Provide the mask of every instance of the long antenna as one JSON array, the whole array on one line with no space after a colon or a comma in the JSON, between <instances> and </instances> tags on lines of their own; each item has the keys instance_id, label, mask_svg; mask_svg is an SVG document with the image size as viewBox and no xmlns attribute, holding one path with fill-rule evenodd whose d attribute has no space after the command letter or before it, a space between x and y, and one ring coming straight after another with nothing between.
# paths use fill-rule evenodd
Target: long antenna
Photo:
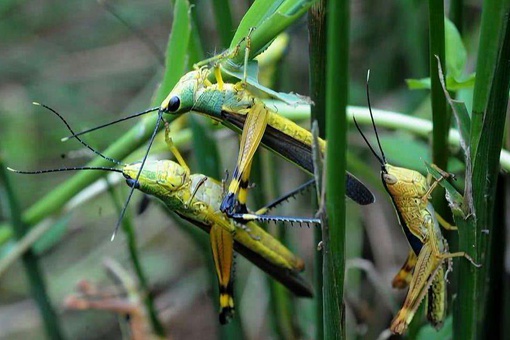
<instances>
[{"instance_id":1,"label":"long antenna","mask_svg":"<svg viewBox=\"0 0 510 340\"><path fill-rule=\"evenodd\" d=\"M76 138L79 142L90 150L97 155L109 161L119 165L123 165L122 163L112 158L106 156L102 154L98 151L93 148L77 136ZM63 117L62 115L52 108L46 105L37 102L33 102L34 105L41 106L52 112L59 117L61 121L65 124L68 130L74 135L74 131Z\"/></svg>"},{"instance_id":2,"label":"long antenna","mask_svg":"<svg viewBox=\"0 0 510 340\"><path fill-rule=\"evenodd\" d=\"M22 174L40 174L56 172L72 171L87 170L95 170L106 171L123 173L123 171L119 169L115 168L103 167L97 167L86 166L82 167L68 167L64 168L48 169L32 171L26 171L18 170L8 167L7 166L7 170L17 173Z\"/></svg>"},{"instance_id":3,"label":"long antenna","mask_svg":"<svg viewBox=\"0 0 510 340\"><path fill-rule=\"evenodd\" d=\"M353 120L355 124L355 125L365 142L368 146L371 151L378 160L380 164L384 167L386 163L384 154L382 151L381 144L380 146L378 135L376 130L370 102L369 91L368 81L369 81L370 70L368 70L367 75L366 87L368 106L372 122L377 138L378 143L382 153L382 158L379 156L370 143L367 138L362 131L354 115L353 116Z\"/></svg>"},{"instance_id":4,"label":"long antenna","mask_svg":"<svg viewBox=\"0 0 510 340\"><path fill-rule=\"evenodd\" d=\"M372 111L371 107L370 94L369 88L370 68L367 72L366 89L367 101L371 119L374 130L378 144L382 156L383 164L386 164L386 160L384 152L381 145L377 130Z\"/></svg>"},{"instance_id":5,"label":"long antenna","mask_svg":"<svg viewBox=\"0 0 510 340\"><path fill-rule=\"evenodd\" d=\"M140 169L131 187L131 189L125 203L118 220L111 238L111 241L113 241L117 233L123 218L126 212L127 208L135 189L136 185L137 184L141 173L144 166L150 150L153 143L155 139L160 124L163 119L161 111L159 109L158 113L158 117L155 126L154 130L150 139L148 147L140 166Z\"/></svg>"},{"instance_id":6,"label":"long antenna","mask_svg":"<svg viewBox=\"0 0 510 340\"><path fill-rule=\"evenodd\" d=\"M70 136L65 137L60 140L64 142L72 138L77 138L77 137L90 132L109 126L117 123L141 116L148 113L156 111L160 109L160 107L154 107L143 111L136 113L130 115L108 123L86 130L82 131L78 133L74 133Z\"/></svg>"}]
</instances>

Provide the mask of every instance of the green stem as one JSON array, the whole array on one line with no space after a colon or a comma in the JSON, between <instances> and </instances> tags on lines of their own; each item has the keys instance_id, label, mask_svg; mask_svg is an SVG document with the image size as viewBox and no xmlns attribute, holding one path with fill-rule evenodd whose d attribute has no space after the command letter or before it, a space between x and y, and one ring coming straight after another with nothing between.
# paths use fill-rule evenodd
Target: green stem
<instances>
[{"instance_id":1,"label":"green stem","mask_svg":"<svg viewBox=\"0 0 510 340\"><path fill-rule=\"evenodd\" d=\"M503 5L508 1L492 0L487 0L483 2L480 38L478 58L476 68L476 80L473 93L473 99L471 131L471 139L470 143L471 149L471 154L473 161L477 149L482 128L484 116L487 106L489 94L495 70L494 65L499 49L499 39L495 38L500 36L500 32L502 28L500 19L503 12Z\"/></svg>"},{"instance_id":2,"label":"green stem","mask_svg":"<svg viewBox=\"0 0 510 340\"><path fill-rule=\"evenodd\" d=\"M47 335L51 339L64 339L64 337L59 322L57 314L52 305L46 291L46 286L42 272L38 264L38 259L32 249L28 249L22 256L22 263L28 279L32 296L36 303L41 314ZM21 240L28 231L27 225L22 220L18 202L15 196L14 190L8 177L7 171L5 166L0 158L0 179L4 184L9 206L12 224L14 229L14 234L17 240Z\"/></svg>"},{"instance_id":3,"label":"green stem","mask_svg":"<svg viewBox=\"0 0 510 340\"><path fill-rule=\"evenodd\" d=\"M464 30L464 0L451 0L450 2L449 17L450 19L455 25L461 36Z\"/></svg>"},{"instance_id":4,"label":"green stem","mask_svg":"<svg viewBox=\"0 0 510 340\"><path fill-rule=\"evenodd\" d=\"M326 14L324 1L319 1L310 8L308 19L308 24L310 40L309 48L310 62L309 70L310 80L310 91L311 99L315 105L311 106L311 111L312 121L316 120L318 123L320 137L324 138L326 130L325 125L326 121L325 117L326 73ZM324 324L323 316L324 304L322 294L317 294L316 301L316 316L315 327L316 331L315 338L319 340L324 338L324 327L320 326ZM317 251L314 257L314 279L316 290L320 292L323 286L323 276L322 272L323 264L323 255ZM314 230L314 243L317 244L322 240L322 230L318 228ZM314 199L315 207L319 203Z\"/></svg>"},{"instance_id":5,"label":"green stem","mask_svg":"<svg viewBox=\"0 0 510 340\"><path fill-rule=\"evenodd\" d=\"M439 167L446 170L448 155L447 141L450 123L450 113L447 109L447 105L446 100L439 78L436 55L440 58L441 68L445 71L445 42L444 19L444 4L442 0L429 0L429 18L430 44L429 63L430 67L431 87L432 117L433 122L432 155L433 162Z\"/></svg>"},{"instance_id":6,"label":"green stem","mask_svg":"<svg viewBox=\"0 0 510 340\"><path fill-rule=\"evenodd\" d=\"M132 264L136 274L142 294L154 332L161 337L165 337L165 330L158 317L151 292L150 286L140 261L136 239L136 233L133 225L131 216L127 213L122 220L122 227L127 239L128 250ZM115 194L112 186L108 184L108 190L112 198L112 200L117 211L120 215L122 208Z\"/></svg>"},{"instance_id":7,"label":"green stem","mask_svg":"<svg viewBox=\"0 0 510 340\"><path fill-rule=\"evenodd\" d=\"M326 134L328 141L328 146L326 154L326 190L327 194L326 207L328 221L323 227L323 243L324 265L323 269L324 281L323 293L324 305L324 339L345 339L345 317L343 303L343 294L345 267L345 185L347 138L347 128L346 111L348 100L348 88L349 24L349 1L327 1L328 16L327 23L327 59L326 68L327 72L326 93Z\"/></svg>"},{"instance_id":8,"label":"green stem","mask_svg":"<svg viewBox=\"0 0 510 340\"><path fill-rule=\"evenodd\" d=\"M466 192L466 199L474 209L470 212L477 218L472 218L469 226L460 235L460 248L470 253L474 259L482 264L482 268L476 269L465 261L460 261L459 270L460 280L463 284L459 287L458 297L462 304L455 310L454 329L456 338L469 339L481 338L489 322L486 318L487 301L493 295L491 285L492 277L491 272L495 264L490 262L492 248L491 246L495 227L493 218L499 159L505 123L510 77L510 27L509 23L510 1L489 1L484 2L480 45L478 62L472 115L471 134L472 178L466 177L467 188L472 184L472 190Z\"/></svg>"}]
</instances>

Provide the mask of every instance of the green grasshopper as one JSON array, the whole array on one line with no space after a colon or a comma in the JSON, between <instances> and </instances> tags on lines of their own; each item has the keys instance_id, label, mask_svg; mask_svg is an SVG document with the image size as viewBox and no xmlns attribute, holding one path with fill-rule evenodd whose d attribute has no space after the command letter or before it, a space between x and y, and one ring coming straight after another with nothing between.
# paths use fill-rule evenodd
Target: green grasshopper
<instances>
[{"instance_id":1,"label":"green grasshopper","mask_svg":"<svg viewBox=\"0 0 510 340\"><path fill-rule=\"evenodd\" d=\"M131 187L158 198L172 211L210 234L210 240L220 288L220 321L223 325L230 320L234 312L232 267L234 249L285 286L296 295L302 297L309 297L313 295L311 286L298 274L304 270L304 262L253 221L241 224L229 218L218 209L223 195L223 186L217 181L200 174L192 174L182 157L171 141L168 127L166 133L166 142L179 163L168 160L147 161L142 171L142 162L125 165L101 154L77 137L80 142L99 156L123 166L122 170L117 168L99 167L82 167L29 171L9 170L23 174L37 174L61 171L88 170L96 170L122 173L126 179L126 183ZM73 131L61 115L49 107L42 105L56 114L74 135Z\"/></svg>"},{"instance_id":2,"label":"green grasshopper","mask_svg":"<svg viewBox=\"0 0 510 340\"><path fill-rule=\"evenodd\" d=\"M390 165L387 161L379 139L370 103L367 77L367 95L368 105L381 156L377 154L362 131L354 117L355 125L372 152L381 165L381 177L383 185L391 198L401 226L408 241L411 249L405 264L393 280L393 286L397 288L409 288L404 304L391 323L390 330L394 333L400 334L404 333L415 314L422 300L428 295L427 319L437 328L441 328L446 312L446 275L452 268L452 258L459 257L464 257L475 266L479 267L467 253L463 252L450 253L446 239L442 235L439 224L448 230L457 230L437 214L429 200L430 195L440 182L451 175L436 167L442 176L429 185L429 181L417 171ZM445 261L449 265L445 271Z\"/></svg>"}]
</instances>

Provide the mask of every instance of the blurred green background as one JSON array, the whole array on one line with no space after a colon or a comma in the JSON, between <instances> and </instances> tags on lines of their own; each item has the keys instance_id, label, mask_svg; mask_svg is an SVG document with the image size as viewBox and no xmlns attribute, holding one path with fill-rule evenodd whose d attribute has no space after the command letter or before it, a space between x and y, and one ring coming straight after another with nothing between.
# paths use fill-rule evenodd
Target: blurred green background
<instances>
[{"instance_id":1,"label":"blurred green background","mask_svg":"<svg viewBox=\"0 0 510 340\"><path fill-rule=\"evenodd\" d=\"M7 166L24 170L55 168L85 165L93 156L75 141L59 142L69 132L51 113L30 103L37 101L53 107L63 115L75 130L83 130L148 107L163 72L159 56L139 37L96 1L21 1L3 0L0 6L0 155ZM64 302L82 279L92 283L102 293L123 297L119 282L106 272L104 262L112 258L135 280L126 248L126 240L122 232L113 243L110 238L118 216L110 196L104 193L46 221L51 230L33 246L46 279L48 292L66 335L74 339L94 339L119 337L126 322L123 317L105 311L74 311L64 308ZM428 76L426 1L367 1L352 2L350 92L352 105L366 106L365 87L366 70L370 68L373 107L431 118L427 91L408 91L404 79ZM220 334L216 310L216 282L210 279L210 249L200 246L155 203L142 216L134 213L143 196L135 192L131 209L136 229L139 252L162 323L171 338L218 338ZM348 201L348 279L346 287L347 323L352 336L370 339L377 337L388 325L404 294L390 289L390 281L407 256L407 245L386 195L379 184L374 188L378 203L363 209ZM16 261L0 277L0 338L44 338L44 331L37 309L30 295L21 262ZM249 339L264 339L277 336L267 311L270 298L266 275L237 255L236 280L237 316L242 322L243 335ZM148 37L159 50L164 52L173 20L172 7L168 1L152 0L141 2L122 0L108 2L124 20ZM289 48L279 69L277 90L308 95L308 49L307 22L304 18L291 27ZM422 160L429 158L426 140L418 140L404 133L391 134L392 138L382 138L388 158L397 164L422 169ZM24 211L72 173L54 173L35 176L10 174L10 178ZM220 44L210 1L197 1L194 9L203 49L208 56L227 47ZM315 248L311 228L285 228L292 248L307 261L306 277L311 280ZM463 31L469 58L466 73L472 72L480 12L480 1L468 3ZM271 158L262 164L274 164L281 193L307 180L306 175L285 162ZM314 338L313 302L299 300L293 310L297 333L306 338ZM237 136L230 131L215 129L224 169L232 169L237 156ZM88 135L83 139L102 151L135 123L126 122ZM349 139L353 151L372 170L371 177L359 176L368 183L378 183L378 165L368 153L358 133L353 128ZM282 207L282 214L311 216L309 193ZM249 1L231 1L234 28L249 7ZM6 232L9 217L3 196L0 214L1 232ZM17 246L13 240L2 240L0 258ZM115 189L117 198L122 202L128 193L122 184ZM192 147L181 147L194 170ZM103 192L102 182L87 189L91 195ZM253 191L264 190L258 185Z\"/></svg>"}]
</instances>

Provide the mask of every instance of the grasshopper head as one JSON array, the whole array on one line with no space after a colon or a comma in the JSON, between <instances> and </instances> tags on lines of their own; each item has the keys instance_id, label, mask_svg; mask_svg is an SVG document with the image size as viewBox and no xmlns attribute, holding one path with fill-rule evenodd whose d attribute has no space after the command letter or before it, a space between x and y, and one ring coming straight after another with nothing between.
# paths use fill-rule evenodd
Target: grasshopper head
<instances>
[{"instance_id":1,"label":"grasshopper head","mask_svg":"<svg viewBox=\"0 0 510 340\"><path fill-rule=\"evenodd\" d=\"M160 107L161 112L173 114L180 114L191 111L195 103L195 95L199 85L204 79L204 70L196 70L187 73L182 77L162 103Z\"/></svg>"},{"instance_id":2,"label":"grasshopper head","mask_svg":"<svg viewBox=\"0 0 510 340\"><path fill-rule=\"evenodd\" d=\"M168 160L160 160L158 161L147 161L144 166L138 178L138 181L136 181L142 163L140 162L133 163L124 167L123 174L126 179L126 183L131 187L133 186L145 193L161 198L170 192L180 189L186 182L188 175L184 168L181 167L178 163Z\"/></svg>"},{"instance_id":3,"label":"grasshopper head","mask_svg":"<svg viewBox=\"0 0 510 340\"><path fill-rule=\"evenodd\" d=\"M382 168L381 175L384 185L391 195L421 197L427 190L427 182L425 177L418 172L410 169L393 166L386 163Z\"/></svg>"}]
</instances>

